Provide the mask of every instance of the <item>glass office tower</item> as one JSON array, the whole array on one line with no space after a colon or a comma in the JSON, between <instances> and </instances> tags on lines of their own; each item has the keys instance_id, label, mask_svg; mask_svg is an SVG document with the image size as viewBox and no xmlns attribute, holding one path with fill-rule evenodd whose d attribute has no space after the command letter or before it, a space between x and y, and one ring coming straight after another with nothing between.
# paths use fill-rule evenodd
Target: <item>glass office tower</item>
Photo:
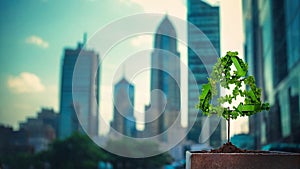
<instances>
[{"instance_id":1,"label":"glass office tower","mask_svg":"<svg viewBox=\"0 0 300 169\"><path fill-rule=\"evenodd\" d=\"M83 44L79 43L77 48L73 49L67 48L64 52L61 76L60 101L60 111L59 130L59 134L60 138L65 138L69 136L76 131L84 131L91 136L98 136L98 118L99 82L99 67L98 69L99 57L95 51L86 49L84 48Z\"/></svg>"},{"instance_id":2,"label":"glass office tower","mask_svg":"<svg viewBox=\"0 0 300 169\"><path fill-rule=\"evenodd\" d=\"M188 9L187 20L195 26L188 24L188 66L191 71L193 75L189 74L188 95L188 124L191 129L188 135L188 139L196 143L200 142L199 141L199 136L202 128L204 124L204 118L202 118L201 112L195 111L195 105L197 105L199 101L199 95L198 95L201 91L202 85L208 82L207 79L208 78L213 66L217 62L217 58L220 56L220 25L219 6L212 6L209 4L200 0L188 0ZM216 147L221 145L226 128L225 126L221 126L224 121L221 121L215 131L208 131L213 133L209 140L209 145ZM219 120L210 117L211 122L210 126L212 130L213 129L212 125ZM193 78L195 78L197 84L193 83Z\"/></svg>"},{"instance_id":3,"label":"glass office tower","mask_svg":"<svg viewBox=\"0 0 300 169\"><path fill-rule=\"evenodd\" d=\"M245 39L245 53L246 59L249 65L249 72L256 77L258 86L264 89L263 98L271 104L271 111L258 114L251 117L249 122L250 134L254 136L256 141L256 148L260 148L265 145L276 142L283 142L300 143L299 131L300 127L299 97L300 89L299 91L300 77L299 73L300 67L300 50L299 52L300 38L299 30L300 22L300 1L284 0L243 0L243 15Z\"/></svg>"},{"instance_id":4,"label":"glass office tower","mask_svg":"<svg viewBox=\"0 0 300 169\"><path fill-rule=\"evenodd\" d=\"M114 103L113 116L113 120L111 124L112 128L121 134L131 137L136 137L136 121L134 115L134 86L131 84L123 77L115 86L114 89Z\"/></svg>"}]
</instances>

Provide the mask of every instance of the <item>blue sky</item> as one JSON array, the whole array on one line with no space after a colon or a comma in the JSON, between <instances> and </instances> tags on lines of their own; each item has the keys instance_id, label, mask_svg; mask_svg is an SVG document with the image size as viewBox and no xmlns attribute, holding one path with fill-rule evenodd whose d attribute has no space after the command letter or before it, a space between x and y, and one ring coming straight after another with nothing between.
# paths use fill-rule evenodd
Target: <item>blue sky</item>
<instances>
[{"instance_id":1,"label":"blue sky","mask_svg":"<svg viewBox=\"0 0 300 169\"><path fill-rule=\"evenodd\" d=\"M42 107L52 107L58 112L61 62L64 48L69 47L75 48L78 41L82 40L83 33L86 31L89 37L108 24L120 18L134 14L147 12L164 13L184 19L186 13L185 0L74 0L2 0L0 3L0 55L1 59L0 66L0 123L17 127L19 122L24 120L28 117L34 117L37 111ZM238 50L242 55L242 41L243 43L241 20L241 2L234 0L220 1L221 11L221 52L223 56L227 50ZM124 45L120 45L119 50L122 51L130 46L134 50L140 48L148 48L153 46L152 37L146 36L129 39L128 43ZM136 100L141 101L136 104L138 110L142 110L144 105L148 103L148 95L140 94ZM144 81L143 77L147 77L150 74L146 72L135 79L136 93L143 90L148 91L148 88L144 89L139 85L139 81ZM100 110L111 120L111 115L112 103L107 103L105 108L103 105ZM102 75L102 90L110 91L111 87L109 83L105 83L105 75ZM182 58L186 60L186 54L184 49L180 49ZM109 96L109 92L101 92L102 97ZM209 0L212 4L216 4L217 0ZM101 73L107 73L104 68ZM246 120L240 120L243 125Z\"/></svg>"},{"instance_id":2,"label":"blue sky","mask_svg":"<svg viewBox=\"0 0 300 169\"><path fill-rule=\"evenodd\" d=\"M84 32L86 32L90 35L112 20L123 16L128 15L134 11L138 12L142 12L140 7L132 5L130 7L118 1L106 0L97 1L79 0L66 0L62 1L58 0L13 0L5 0L1 2L0 8L1 39L0 43L1 47L0 53L1 59L0 75L1 85L0 89L1 97L0 110L1 122L7 124L16 125L18 120L24 120L26 116L32 116L43 106L53 107L58 111L58 91L61 60L64 47L76 47L76 43L81 40ZM38 78L39 82L28 84L27 81L31 81ZM11 79L11 85L7 82Z\"/></svg>"}]
</instances>

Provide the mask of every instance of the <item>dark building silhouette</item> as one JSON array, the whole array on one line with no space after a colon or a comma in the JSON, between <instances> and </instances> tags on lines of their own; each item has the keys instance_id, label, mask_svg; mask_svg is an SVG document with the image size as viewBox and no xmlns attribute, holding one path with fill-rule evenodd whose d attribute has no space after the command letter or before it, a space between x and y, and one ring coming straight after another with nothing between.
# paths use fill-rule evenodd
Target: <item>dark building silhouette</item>
<instances>
[{"instance_id":1,"label":"dark building silhouette","mask_svg":"<svg viewBox=\"0 0 300 169\"><path fill-rule=\"evenodd\" d=\"M10 127L0 126L0 153L20 153L24 152L35 153L48 149L48 144L52 142L56 138L58 129L58 114L52 109L46 108L42 108L40 112L37 113L37 117L33 118L27 118L26 121L19 124L19 130L14 130Z\"/></svg>"},{"instance_id":2,"label":"dark building silhouette","mask_svg":"<svg viewBox=\"0 0 300 169\"><path fill-rule=\"evenodd\" d=\"M48 148L48 144L54 140L55 139L56 139L58 124L58 114L52 109L42 108L40 112L38 112L38 116L35 118L29 118L25 121L27 122L20 123L20 132L25 131L28 139L28 145L32 146L34 148L34 152L39 152Z\"/></svg>"},{"instance_id":3,"label":"dark building silhouette","mask_svg":"<svg viewBox=\"0 0 300 169\"><path fill-rule=\"evenodd\" d=\"M33 153L34 151L34 147L29 144L27 132L24 130L23 129L16 131L11 127L0 125L0 155L11 155L17 153L23 153L21 152L28 153Z\"/></svg>"}]
</instances>

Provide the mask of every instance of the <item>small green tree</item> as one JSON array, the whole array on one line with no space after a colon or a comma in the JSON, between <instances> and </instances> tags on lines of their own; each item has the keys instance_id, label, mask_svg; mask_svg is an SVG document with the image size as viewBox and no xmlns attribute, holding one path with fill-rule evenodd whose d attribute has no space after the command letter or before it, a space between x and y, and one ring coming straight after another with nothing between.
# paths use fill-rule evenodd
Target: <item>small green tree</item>
<instances>
[{"instance_id":1,"label":"small green tree","mask_svg":"<svg viewBox=\"0 0 300 169\"><path fill-rule=\"evenodd\" d=\"M211 74L207 84L202 85L202 92L199 98L199 103L196 108L200 109L203 113L203 114L208 116L216 114L225 118L228 122L228 142L230 142L230 119L235 119L239 116L250 116L258 112L265 110L269 110L269 103L262 103L261 98L261 89L256 86L254 76L246 76L248 70L248 66L243 60L238 57L238 52L229 52L223 57L219 58L217 62L214 66ZM232 89L232 93L218 98L215 105L212 102L213 97L218 94L218 85L224 88L228 89ZM235 99L237 101L238 96L244 97L244 101L239 103L238 106L233 106L232 108L224 107L224 103L232 104ZM242 87L243 83L247 87L245 88ZM236 68L232 71L233 66Z\"/></svg>"}]
</instances>

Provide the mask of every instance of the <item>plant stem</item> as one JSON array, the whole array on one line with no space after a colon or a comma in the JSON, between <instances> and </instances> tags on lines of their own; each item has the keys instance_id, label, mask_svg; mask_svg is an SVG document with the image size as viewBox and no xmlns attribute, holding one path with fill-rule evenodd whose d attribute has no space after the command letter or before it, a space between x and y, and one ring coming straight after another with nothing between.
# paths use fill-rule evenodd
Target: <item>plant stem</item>
<instances>
[{"instance_id":1,"label":"plant stem","mask_svg":"<svg viewBox=\"0 0 300 169\"><path fill-rule=\"evenodd\" d=\"M228 144L230 141L230 115L227 121L228 121Z\"/></svg>"}]
</instances>

